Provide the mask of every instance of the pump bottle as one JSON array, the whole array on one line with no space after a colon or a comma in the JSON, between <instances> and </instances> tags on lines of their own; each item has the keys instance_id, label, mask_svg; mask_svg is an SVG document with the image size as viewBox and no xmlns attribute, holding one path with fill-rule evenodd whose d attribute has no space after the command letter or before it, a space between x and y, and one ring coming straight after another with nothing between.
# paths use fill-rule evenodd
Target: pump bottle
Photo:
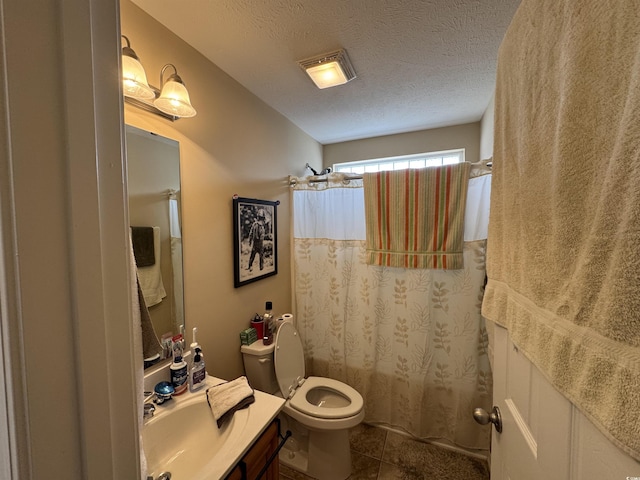
<instances>
[{"instance_id":1,"label":"pump bottle","mask_svg":"<svg viewBox=\"0 0 640 480\"><path fill-rule=\"evenodd\" d=\"M205 386L206 373L205 362L200 347L196 347L194 356L192 366L189 373L189 388L191 392L196 391Z\"/></svg>"},{"instance_id":2,"label":"pump bottle","mask_svg":"<svg viewBox=\"0 0 640 480\"><path fill-rule=\"evenodd\" d=\"M265 305L265 313L263 316L263 344L268 345L272 344L273 340L273 329L274 327L272 309L272 302L268 301Z\"/></svg>"},{"instance_id":3,"label":"pump bottle","mask_svg":"<svg viewBox=\"0 0 640 480\"><path fill-rule=\"evenodd\" d=\"M173 353L173 361L170 366L170 372L171 382L175 390L174 395L179 395L185 392L188 386L187 382L188 372L187 373L188 368L186 363L183 358L183 348L184 340L181 334L180 334L173 337L172 345Z\"/></svg>"},{"instance_id":4,"label":"pump bottle","mask_svg":"<svg viewBox=\"0 0 640 480\"><path fill-rule=\"evenodd\" d=\"M201 349L200 353L202 357L203 356L201 348L196 338L197 334L197 327L194 327L192 331L192 343L190 344L191 358L194 359L195 357L196 349Z\"/></svg>"}]
</instances>

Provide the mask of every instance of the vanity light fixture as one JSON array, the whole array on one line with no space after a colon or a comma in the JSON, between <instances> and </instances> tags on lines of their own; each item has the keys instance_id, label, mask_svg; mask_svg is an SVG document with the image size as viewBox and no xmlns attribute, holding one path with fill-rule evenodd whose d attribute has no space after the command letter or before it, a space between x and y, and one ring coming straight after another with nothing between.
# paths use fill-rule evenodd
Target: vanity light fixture
<instances>
[{"instance_id":1,"label":"vanity light fixture","mask_svg":"<svg viewBox=\"0 0 640 480\"><path fill-rule=\"evenodd\" d=\"M125 96L141 100L150 100L155 98L154 92L148 84L146 74L139 58L131 47L129 40L126 36L122 36L126 42L126 46L122 48L123 89L123 92Z\"/></svg>"},{"instance_id":2,"label":"vanity light fixture","mask_svg":"<svg viewBox=\"0 0 640 480\"><path fill-rule=\"evenodd\" d=\"M178 75L176 67L172 64L166 64L161 71L161 92L159 97L154 101L154 105L160 110L170 115L187 118L192 117L196 115L196 111L191 104L188 92L180 76ZM174 71L165 82L164 78L164 73L170 66Z\"/></svg>"},{"instance_id":3,"label":"vanity light fixture","mask_svg":"<svg viewBox=\"0 0 640 480\"><path fill-rule=\"evenodd\" d=\"M345 50L343 49L334 52L302 60L298 62L299 66L306 72L319 89L323 89L344 84L356 78L356 74L354 69Z\"/></svg>"},{"instance_id":4,"label":"vanity light fixture","mask_svg":"<svg viewBox=\"0 0 640 480\"><path fill-rule=\"evenodd\" d=\"M126 102L144 110L161 116L172 121L182 118L194 117L197 112L191 104L188 92L174 64L165 64L161 70L160 81L162 91L147 83L146 73L139 59L134 51L130 46L129 40L126 36L122 35L127 44L122 50L123 88L123 92ZM167 68L172 68L174 73L165 80L164 75Z\"/></svg>"}]
</instances>

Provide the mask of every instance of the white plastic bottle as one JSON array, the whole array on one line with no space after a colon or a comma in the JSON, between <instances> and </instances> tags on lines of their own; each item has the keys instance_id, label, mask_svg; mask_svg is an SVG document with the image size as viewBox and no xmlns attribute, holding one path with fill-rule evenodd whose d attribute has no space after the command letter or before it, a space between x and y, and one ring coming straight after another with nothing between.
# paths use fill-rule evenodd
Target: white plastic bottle
<instances>
[{"instance_id":1,"label":"white plastic bottle","mask_svg":"<svg viewBox=\"0 0 640 480\"><path fill-rule=\"evenodd\" d=\"M197 327L192 328L192 342L190 345L191 357L193 361L194 357L195 359L196 349L200 349L200 355L203 356L201 348L196 338L197 334Z\"/></svg>"},{"instance_id":2,"label":"white plastic bottle","mask_svg":"<svg viewBox=\"0 0 640 480\"><path fill-rule=\"evenodd\" d=\"M184 340L180 334L173 337L173 361L170 367L170 371L171 383L175 390L174 395L179 395L185 392L188 386L187 380L188 376L188 369L187 364L183 359L183 348Z\"/></svg>"},{"instance_id":3,"label":"white plastic bottle","mask_svg":"<svg viewBox=\"0 0 640 480\"><path fill-rule=\"evenodd\" d=\"M205 386L206 373L205 362L200 348L196 347L194 356L192 366L189 373L189 388L191 392L196 391Z\"/></svg>"}]
</instances>

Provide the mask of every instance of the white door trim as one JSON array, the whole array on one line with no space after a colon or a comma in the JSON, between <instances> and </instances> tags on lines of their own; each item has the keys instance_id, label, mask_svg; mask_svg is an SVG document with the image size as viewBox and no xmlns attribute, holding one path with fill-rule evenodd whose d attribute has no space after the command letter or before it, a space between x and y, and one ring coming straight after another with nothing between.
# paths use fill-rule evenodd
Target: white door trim
<instances>
[{"instance_id":1,"label":"white door trim","mask_svg":"<svg viewBox=\"0 0 640 480\"><path fill-rule=\"evenodd\" d=\"M139 478L140 466L133 350L132 346L128 229L123 154L123 108L118 77L120 49L118 0L29 0L0 0L1 95L0 104L0 268L0 323L3 351L0 396L0 429L6 422L8 434L0 438L0 475L3 479L8 467L11 479L34 478Z\"/></svg>"}]
</instances>

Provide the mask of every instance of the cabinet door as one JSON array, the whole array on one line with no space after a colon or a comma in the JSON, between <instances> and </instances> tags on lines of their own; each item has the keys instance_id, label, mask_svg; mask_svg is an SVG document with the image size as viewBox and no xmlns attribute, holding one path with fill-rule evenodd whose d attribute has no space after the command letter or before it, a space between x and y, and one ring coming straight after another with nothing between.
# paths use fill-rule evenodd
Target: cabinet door
<instances>
[{"instance_id":1,"label":"cabinet door","mask_svg":"<svg viewBox=\"0 0 640 480\"><path fill-rule=\"evenodd\" d=\"M228 475L225 479L226 480L243 480L241 464L243 462L240 462Z\"/></svg>"},{"instance_id":2,"label":"cabinet door","mask_svg":"<svg viewBox=\"0 0 640 480\"><path fill-rule=\"evenodd\" d=\"M276 450L278 446L278 426L276 422L272 422L268 428L243 459L247 468L247 480L255 480L262 469L266 464L271 456ZM260 480L278 480L279 474L279 462L277 457L276 457Z\"/></svg>"},{"instance_id":3,"label":"cabinet door","mask_svg":"<svg viewBox=\"0 0 640 480\"><path fill-rule=\"evenodd\" d=\"M274 420L261 436L254 444L230 474L226 478L226 480L256 480L258 475L278 446L278 424ZM279 462L277 456L260 479L263 480L278 480L279 476ZM246 476L242 473L246 470Z\"/></svg>"}]
</instances>

